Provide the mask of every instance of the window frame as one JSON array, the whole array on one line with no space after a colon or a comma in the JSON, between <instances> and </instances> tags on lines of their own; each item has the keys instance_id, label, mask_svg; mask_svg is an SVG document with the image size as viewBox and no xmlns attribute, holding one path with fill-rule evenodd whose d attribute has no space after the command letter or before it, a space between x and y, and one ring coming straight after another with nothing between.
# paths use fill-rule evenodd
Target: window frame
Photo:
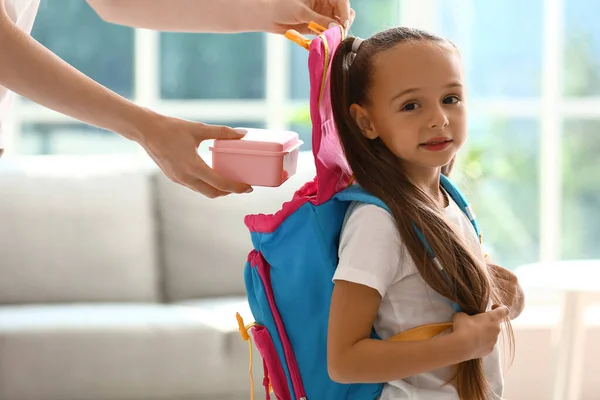
<instances>
[{"instance_id":1,"label":"window frame","mask_svg":"<svg viewBox=\"0 0 600 400\"><path fill-rule=\"evenodd\" d=\"M540 186L539 206L540 210L540 261L547 262L559 259L561 231L561 207L563 187L561 165L561 150L564 119L576 117L582 119L600 119L600 96L581 98L568 98L563 95L565 23L565 0L543 0L543 16L541 94L540 98L476 98L470 105L470 113L508 117L530 117L538 119L540 126ZM307 100L290 99L290 48L287 40L281 35L266 34L265 66L266 84L265 98L258 100L166 100L160 98L160 33L136 28L134 35L134 95L132 100L139 104L171 116L215 123L255 122L264 124L269 129L288 129L287 116L300 105L306 106ZM17 97L15 107L3 125L7 142L7 153L11 152L21 126L26 123L57 123L74 122L70 118L32 103L26 103ZM436 12L442 0L420 0L418 5L412 0L397 0L399 4L399 24L436 30ZM466 18L473 15L473 0L456 0Z\"/></svg>"}]
</instances>

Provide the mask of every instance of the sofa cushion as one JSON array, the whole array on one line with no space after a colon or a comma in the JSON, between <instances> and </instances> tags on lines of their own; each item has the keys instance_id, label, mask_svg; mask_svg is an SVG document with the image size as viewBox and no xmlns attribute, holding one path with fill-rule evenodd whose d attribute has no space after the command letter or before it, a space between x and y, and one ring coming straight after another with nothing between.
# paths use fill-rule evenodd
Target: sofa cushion
<instances>
[{"instance_id":1,"label":"sofa cushion","mask_svg":"<svg viewBox=\"0 0 600 400\"><path fill-rule=\"evenodd\" d=\"M155 246L155 235L152 194L147 161L120 157L63 157L54 156L4 160L0 164L0 303L12 303L96 301L139 301L154 300L158 298Z\"/></svg>"},{"instance_id":2,"label":"sofa cushion","mask_svg":"<svg viewBox=\"0 0 600 400\"><path fill-rule=\"evenodd\" d=\"M217 199L209 199L186 188L173 183L162 175L157 177L157 200L165 276L164 277L167 298L173 301L191 298L199 298L211 296L224 296L244 294L243 270L248 254L252 247L248 230L244 224L244 215L251 213L272 213L278 211L283 203L290 200L297 189L314 178L315 170L312 154L303 152L299 158L298 172L279 188L256 187L252 194L232 195Z\"/></svg>"},{"instance_id":3,"label":"sofa cushion","mask_svg":"<svg viewBox=\"0 0 600 400\"><path fill-rule=\"evenodd\" d=\"M99 400L200 398L215 399L227 394L248 394L248 345L239 337L234 312L239 311L246 316L250 313L244 297L196 301L193 305L111 304L91 304L36 306L0 306L0 398L8 400L28 399L45 400ZM262 367L258 353L254 352L256 389L261 391Z\"/></svg>"}]
</instances>

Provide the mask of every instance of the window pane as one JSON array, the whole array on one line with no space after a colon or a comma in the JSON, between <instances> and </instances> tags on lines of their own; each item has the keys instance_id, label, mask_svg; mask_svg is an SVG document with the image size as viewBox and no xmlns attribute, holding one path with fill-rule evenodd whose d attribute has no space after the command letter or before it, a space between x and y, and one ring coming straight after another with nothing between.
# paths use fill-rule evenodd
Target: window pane
<instances>
[{"instance_id":1,"label":"window pane","mask_svg":"<svg viewBox=\"0 0 600 400\"><path fill-rule=\"evenodd\" d=\"M461 151L454 175L464 193L472 203L483 233L483 244L494 261L511 268L525 263L537 261L539 257L539 166L539 126L536 120L525 119L491 118L490 117L470 120L470 135L466 145Z\"/></svg>"},{"instance_id":2,"label":"window pane","mask_svg":"<svg viewBox=\"0 0 600 400\"><path fill-rule=\"evenodd\" d=\"M540 95L540 75L542 67L542 30L543 0L519 1L521 0L458 2L454 0L439 0L437 9L438 33L448 37L459 46L462 54L470 92L475 96L524 97Z\"/></svg>"},{"instance_id":3,"label":"window pane","mask_svg":"<svg viewBox=\"0 0 600 400\"><path fill-rule=\"evenodd\" d=\"M132 29L103 22L85 1L54 1L41 1L40 9L33 28L32 36L70 64L95 80L122 95L128 97L133 97L133 54L134 42Z\"/></svg>"},{"instance_id":4,"label":"window pane","mask_svg":"<svg viewBox=\"0 0 600 400\"><path fill-rule=\"evenodd\" d=\"M16 143L17 151L20 155L74 154L104 154L127 153L140 151L137 144L114 133L79 123L62 123L58 124L44 123L23 123Z\"/></svg>"},{"instance_id":5,"label":"window pane","mask_svg":"<svg viewBox=\"0 0 600 400\"><path fill-rule=\"evenodd\" d=\"M564 91L566 96L589 96L600 95L600 27L597 16L600 12L600 3L581 0L570 0L565 2L565 59L564 57L565 67Z\"/></svg>"},{"instance_id":6,"label":"window pane","mask_svg":"<svg viewBox=\"0 0 600 400\"><path fill-rule=\"evenodd\" d=\"M600 162L597 157L600 152L600 120L580 120L570 119L564 123L562 177L563 186L561 258L568 259L581 259L600 258L600 248L597 241L600 236L600 174Z\"/></svg>"},{"instance_id":7,"label":"window pane","mask_svg":"<svg viewBox=\"0 0 600 400\"><path fill-rule=\"evenodd\" d=\"M356 12L356 18L350 30L350 35L366 38L377 32L397 25L399 20L399 4L398 0L353 0L351 3ZM308 99L309 95L308 60L308 52L303 48L291 42L290 41L291 51L291 97L294 99Z\"/></svg>"},{"instance_id":8,"label":"window pane","mask_svg":"<svg viewBox=\"0 0 600 400\"><path fill-rule=\"evenodd\" d=\"M77 154L104 154L127 153L141 151L139 145L116 134L105 130L79 123L23 123L20 133L17 137L16 150L21 155ZM221 122L201 121L204 123L234 127L265 128L265 124L258 122ZM208 151L209 142L203 142L200 147L200 151Z\"/></svg>"},{"instance_id":9,"label":"window pane","mask_svg":"<svg viewBox=\"0 0 600 400\"><path fill-rule=\"evenodd\" d=\"M350 30L350 35L366 38L380 31L396 26L399 22L399 4L398 0L380 0L376 1L368 0L353 0L351 3L352 7L356 12L356 18Z\"/></svg>"},{"instance_id":10,"label":"window pane","mask_svg":"<svg viewBox=\"0 0 600 400\"><path fill-rule=\"evenodd\" d=\"M265 96L265 33L248 33L231 35L207 34L162 33L160 37L160 62L161 96L166 99L259 99Z\"/></svg>"},{"instance_id":11,"label":"window pane","mask_svg":"<svg viewBox=\"0 0 600 400\"><path fill-rule=\"evenodd\" d=\"M291 54L290 93L292 99L308 99L310 93L308 67L308 51L305 49L294 43L290 42L289 45L291 48Z\"/></svg>"},{"instance_id":12,"label":"window pane","mask_svg":"<svg viewBox=\"0 0 600 400\"><path fill-rule=\"evenodd\" d=\"M312 126L310 118L310 112L308 102L307 104L299 107L292 112L289 119L289 129L298 133L300 139L305 143L301 146L300 151L312 151Z\"/></svg>"}]
</instances>

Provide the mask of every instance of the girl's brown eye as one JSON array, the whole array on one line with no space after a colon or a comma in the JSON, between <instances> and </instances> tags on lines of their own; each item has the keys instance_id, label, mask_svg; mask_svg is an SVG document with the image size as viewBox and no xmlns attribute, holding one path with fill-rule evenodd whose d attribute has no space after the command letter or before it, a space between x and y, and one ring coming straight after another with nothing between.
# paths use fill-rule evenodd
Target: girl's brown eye
<instances>
[{"instance_id":1,"label":"girl's brown eye","mask_svg":"<svg viewBox=\"0 0 600 400\"><path fill-rule=\"evenodd\" d=\"M407 103L409 104L404 105L401 110L404 111L413 111L420 107L417 103Z\"/></svg>"},{"instance_id":2,"label":"girl's brown eye","mask_svg":"<svg viewBox=\"0 0 600 400\"><path fill-rule=\"evenodd\" d=\"M461 100L457 97L459 96L449 96L445 98L444 97L443 103L446 104L455 104L459 102Z\"/></svg>"}]
</instances>

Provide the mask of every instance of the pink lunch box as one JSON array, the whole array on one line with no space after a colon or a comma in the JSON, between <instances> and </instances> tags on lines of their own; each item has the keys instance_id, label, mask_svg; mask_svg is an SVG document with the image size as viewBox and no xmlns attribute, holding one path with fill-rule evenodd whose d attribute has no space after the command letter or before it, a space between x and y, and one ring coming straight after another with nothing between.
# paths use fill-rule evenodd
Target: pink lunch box
<instances>
[{"instance_id":1,"label":"pink lunch box","mask_svg":"<svg viewBox=\"0 0 600 400\"><path fill-rule=\"evenodd\" d=\"M224 176L233 180L255 186L277 187L284 183L288 178L296 173L299 147L303 144L296 132L288 131L276 131L261 129L238 128L248 132L241 140L215 140L213 146L209 148L212 152L212 168Z\"/></svg>"}]
</instances>

